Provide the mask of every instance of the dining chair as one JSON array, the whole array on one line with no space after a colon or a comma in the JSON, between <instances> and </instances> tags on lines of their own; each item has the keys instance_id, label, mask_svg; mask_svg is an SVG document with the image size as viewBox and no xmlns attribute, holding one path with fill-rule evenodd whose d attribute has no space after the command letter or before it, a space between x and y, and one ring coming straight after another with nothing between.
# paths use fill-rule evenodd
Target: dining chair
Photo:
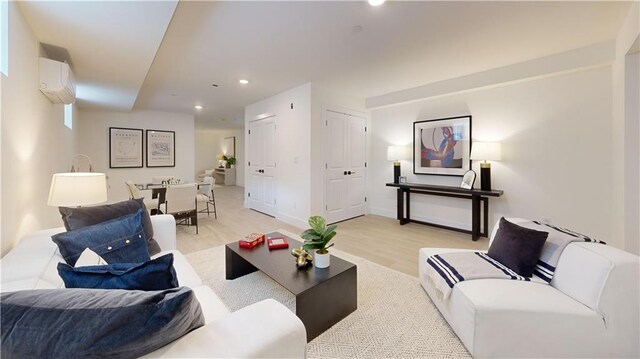
<instances>
[{"instance_id":1,"label":"dining chair","mask_svg":"<svg viewBox=\"0 0 640 359\"><path fill-rule=\"evenodd\" d=\"M209 217L210 209L209 205L212 205L215 218L217 220L217 211L214 192L213 190L215 185L215 179L210 176L205 176L203 179L203 184L200 184L198 190L197 201L198 205L206 205L206 209L204 208L198 211L200 213L206 212Z\"/></svg>"},{"instance_id":2,"label":"dining chair","mask_svg":"<svg viewBox=\"0 0 640 359\"><path fill-rule=\"evenodd\" d=\"M149 210L152 215L157 213L159 204L157 198L153 199L154 198L145 198L145 196L133 182L129 180L130 181L124 181L129 191L129 199L137 199L142 198L144 203L147 210Z\"/></svg>"},{"instance_id":3,"label":"dining chair","mask_svg":"<svg viewBox=\"0 0 640 359\"><path fill-rule=\"evenodd\" d=\"M179 224L196 225L196 234L198 234L199 230L197 218L197 184L193 183L192 184L174 185L167 187L165 197L165 203L160 204L159 208L163 213L173 215L176 220L180 220Z\"/></svg>"}]
</instances>

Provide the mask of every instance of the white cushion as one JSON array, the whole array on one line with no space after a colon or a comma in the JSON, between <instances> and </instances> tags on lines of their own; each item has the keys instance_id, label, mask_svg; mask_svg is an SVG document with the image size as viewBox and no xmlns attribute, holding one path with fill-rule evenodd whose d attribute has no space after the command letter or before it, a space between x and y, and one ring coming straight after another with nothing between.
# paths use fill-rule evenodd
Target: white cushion
<instances>
[{"instance_id":1,"label":"white cushion","mask_svg":"<svg viewBox=\"0 0 640 359\"><path fill-rule=\"evenodd\" d=\"M495 279L485 279L464 281L455 285L448 301L439 301L423 275L428 256L446 251L441 249L425 248L420 250L420 280L428 294L464 344L474 357L516 357L601 356L607 353L605 341L606 327L602 316L549 285L537 283Z\"/></svg>"},{"instance_id":2,"label":"white cushion","mask_svg":"<svg viewBox=\"0 0 640 359\"><path fill-rule=\"evenodd\" d=\"M220 318L229 313L229 311L222 301L219 298L209 287L203 285L196 287L191 287L196 297L200 303L205 319L206 324L210 323Z\"/></svg>"},{"instance_id":3,"label":"white cushion","mask_svg":"<svg viewBox=\"0 0 640 359\"><path fill-rule=\"evenodd\" d=\"M55 289L60 288L56 286L39 278L28 278L30 279L15 280L17 281L2 282L0 286L0 292L11 292L24 290L41 289Z\"/></svg>"},{"instance_id":4,"label":"white cushion","mask_svg":"<svg viewBox=\"0 0 640 359\"><path fill-rule=\"evenodd\" d=\"M81 254L77 260L74 267L78 268L79 267L88 266L105 265L109 265L106 261L95 252L90 249L91 248L86 248Z\"/></svg>"}]
</instances>

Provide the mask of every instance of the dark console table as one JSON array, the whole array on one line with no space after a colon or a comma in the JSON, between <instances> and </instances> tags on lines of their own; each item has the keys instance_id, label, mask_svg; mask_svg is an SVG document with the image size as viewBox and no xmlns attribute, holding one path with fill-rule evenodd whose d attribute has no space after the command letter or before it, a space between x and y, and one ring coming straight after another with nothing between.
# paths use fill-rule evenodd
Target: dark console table
<instances>
[{"instance_id":1,"label":"dark console table","mask_svg":"<svg viewBox=\"0 0 640 359\"><path fill-rule=\"evenodd\" d=\"M489 197L499 197L504 194L502 190L498 190L486 191L474 189L465 189L457 187L411 183L387 183L386 186L397 188L397 217L401 225L411 222L471 234L473 241L477 241L480 236L488 237L488 213L489 208L488 201ZM410 195L411 193L469 199L472 201L472 231L459 228L421 221L410 218ZM483 227L480 232L480 222L481 202L483 202Z\"/></svg>"}]
</instances>

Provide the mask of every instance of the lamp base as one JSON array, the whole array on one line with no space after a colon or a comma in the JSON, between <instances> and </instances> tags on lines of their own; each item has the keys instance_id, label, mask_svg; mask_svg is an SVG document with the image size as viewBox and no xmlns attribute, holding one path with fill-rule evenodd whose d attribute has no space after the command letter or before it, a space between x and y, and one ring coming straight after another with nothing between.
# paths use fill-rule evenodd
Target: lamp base
<instances>
[{"instance_id":1,"label":"lamp base","mask_svg":"<svg viewBox=\"0 0 640 359\"><path fill-rule=\"evenodd\" d=\"M490 163L482 163L481 162L480 167L481 190L486 191L491 191L491 170Z\"/></svg>"},{"instance_id":2,"label":"lamp base","mask_svg":"<svg viewBox=\"0 0 640 359\"><path fill-rule=\"evenodd\" d=\"M400 162L394 162L394 183L397 184L399 183L399 178L401 174L401 167Z\"/></svg>"}]
</instances>

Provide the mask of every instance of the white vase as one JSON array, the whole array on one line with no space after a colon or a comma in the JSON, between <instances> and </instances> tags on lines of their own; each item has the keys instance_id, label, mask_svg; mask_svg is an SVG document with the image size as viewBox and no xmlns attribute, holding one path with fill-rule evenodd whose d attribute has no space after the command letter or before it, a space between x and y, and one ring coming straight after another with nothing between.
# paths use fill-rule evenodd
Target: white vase
<instances>
[{"instance_id":1,"label":"white vase","mask_svg":"<svg viewBox=\"0 0 640 359\"><path fill-rule=\"evenodd\" d=\"M317 268L325 268L329 267L330 263L330 255L329 253L323 254L319 254L316 250L314 257L314 263Z\"/></svg>"}]
</instances>

